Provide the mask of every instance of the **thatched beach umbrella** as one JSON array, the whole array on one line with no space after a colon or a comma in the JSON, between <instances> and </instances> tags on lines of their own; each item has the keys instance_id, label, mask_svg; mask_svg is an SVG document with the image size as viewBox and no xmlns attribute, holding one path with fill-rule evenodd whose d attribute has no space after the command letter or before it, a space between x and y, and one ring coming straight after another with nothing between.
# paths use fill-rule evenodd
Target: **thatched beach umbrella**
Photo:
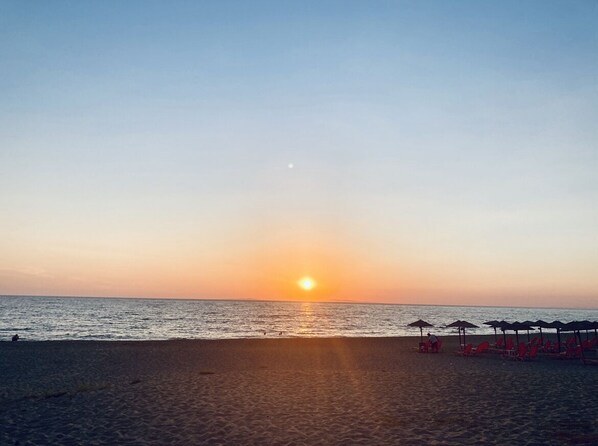
<instances>
[{"instance_id":1,"label":"thatched beach umbrella","mask_svg":"<svg viewBox=\"0 0 598 446\"><path fill-rule=\"evenodd\" d=\"M408 324L408 326L415 327L419 327L420 329L420 342L423 342L423 327L433 327L433 325L427 322L420 319L412 323Z\"/></svg>"},{"instance_id":2,"label":"thatched beach umbrella","mask_svg":"<svg viewBox=\"0 0 598 446\"><path fill-rule=\"evenodd\" d=\"M459 331L459 342L460 340L461 342L460 331L463 330L463 345L465 345L465 329L468 328L479 328L479 327L467 321L464 321L458 320L446 326L449 327L457 327Z\"/></svg>"},{"instance_id":3,"label":"thatched beach umbrella","mask_svg":"<svg viewBox=\"0 0 598 446\"><path fill-rule=\"evenodd\" d=\"M503 334L503 344L505 351L506 349L507 340L506 337L506 331L510 329L511 325L512 324L504 320L503 320L499 322L499 327L501 330Z\"/></svg>"},{"instance_id":4,"label":"thatched beach umbrella","mask_svg":"<svg viewBox=\"0 0 598 446\"><path fill-rule=\"evenodd\" d=\"M529 330L533 330L533 328L529 325L525 323L517 322L517 321L511 324L510 325L510 330L514 330L516 335L517 345L519 345L519 342L518 331L527 331L528 333L528 343L529 341Z\"/></svg>"},{"instance_id":5,"label":"thatched beach umbrella","mask_svg":"<svg viewBox=\"0 0 598 446\"><path fill-rule=\"evenodd\" d=\"M588 320L581 320L583 321L579 321L575 322L576 326L580 330L585 330L586 334L586 340L589 340L589 330L593 329L594 327L593 323Z\"/></svg>"},{"instance_id":6,"label":"thatched beach umbrella","mask_svg":"<svg viewBox=\"0 0 598 446\"><path fill-rule=\"evenodd\" d=\"M521 323L524 325L527 325L529 328L525 331L527 331L527 338L528 344L530 341L530 330L534 330L534 328L531 328L534 326L534 322L532 321L527 320Z\"/></svg>"},{"instance_id":7,"label":"thatched beach umbrella","mask_svg":"<svg viewBox=\"0 0 598 446\"><path fill-rule=\"evenodd\" d=\"M549 326L550 324L542 320L538 320L534 322L533 326L535 326L539 328L540 332L541 344L544 345L542 328L550 328Z\"/></svg>"},{"instance_id":8,"label":"thatched beach umbrella","mask_svg":"<svg viewBox=\"0 0 598 446\"><path fill-rule=\"evenodd\" d=\"M556 329L557 333L557 338L559 347L559 351L560 351L561 345L561 341L560 332L565 326L565 324L560 321L556 320L550 323L549 323L547 328L552 328Z\"/></svg>"},{"instance_id":9,"label":"thatched beach umbrella","mask_svg":"<svg viewBox=\"0 0 598 446\"><path fill-rule=\"evenodd\" d=\"M580 348L581 358L583 360L585 359L584 354L584 350L582 346L581 334L581 330L588 330L593 328L593 323L589 321L585 320L586 321L575 321L565 324L561 331L573 331L575 336L576 336L579 343Z\"/></svg>"},{"instance_id":10,"label":"thatched beach umbrella","mask_svg":"<svg viewBox=\"0 0 598 446\"><path fill-rule=\"evenodd\" d=\"M455 327L453 328L458 328L459 346L460 350L461 349L463 344L461 341L461 321L459 320L447 325L446 328L450 328Z\"/></svg>"},{"instance_id":11,"label":"thatched beach umbrella","mask_svg":"<svg viewBox=\"0 0 598 446\"><path fill-rule=\"evenodd\" d=\"M488 325L492 327L494 330L495 340L495 344L497 341L497 327L499 327L501 323L502 322L500 322L496 320L491 320L493 321L487 321L482 324L487 325Z\"/></svg>"},{"instance_id":12,"label":"thatched beach umbrella","mask_svg":"<svg viewBox=\"0 0 598 446\"><path fill-rule=\"evenodd\" d=\"M587 320L582 320L584 321L575 321L564 324L564 327L560 330L563 331L579 331L583 330L587 331L594 328L594 323Z\"/></svg>"},{"instance_id":13,"label":"thatched beach umbrella","mask_svg":"<svg viewBox=\"0 0 598 446\"><path fill-rule=\"evenodd\" d=\"M468 328L479 328L477 325L470 323L466 321L461 321L462 323L461 328L463 331L463 341L465 345L465 329Z\"/></svg>"}]
</instances>

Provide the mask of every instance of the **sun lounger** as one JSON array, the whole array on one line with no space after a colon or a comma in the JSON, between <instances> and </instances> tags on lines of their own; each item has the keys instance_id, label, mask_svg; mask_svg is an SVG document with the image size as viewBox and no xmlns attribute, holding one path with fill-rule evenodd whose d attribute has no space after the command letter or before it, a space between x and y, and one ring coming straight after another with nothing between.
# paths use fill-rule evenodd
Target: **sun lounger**
<instances>
[{"instance_id":1,"label":"sun lounger","mask_svg":"<svg viewBox=\"0 0 598 446\"><path fill-rule=\"evenodd\" d=\"M430 350L430 342L428 341L424 342L420 342L419 344L418 351L421 353L428 353Z\"/></svg>"},{"instance_id":2,"label":"sun lounger","mask_svg":"<svg viewBox=\"0 0 598 446\"><path fill-rule=\"evenodd\" d=\"M454 353L457 355L462 356L470 356L473 348L473 344L467 344L462 351L458 351Z\"/></svg>"},{"instance_id":3,"label":"sun lounger","mask_svg":"<svg viewBox=\"0 0 598 446\"><path fill-rule=\"evenodd\" d=\"M503 353L505 349L503 338L498 338L498 339L495 344L491 345L489 349L488 348L488 352L493 353Z\"/></svg>"},{"instance_id":4,"label":"sun lounger","mask_svg":"<svg viewBox=\"0 0 598 446\"><path fill-rule=\"evenodd\" d=\"M520 343L516 352L512 350L510 350L506 353L502 355L503 359L516 360L521 360L521 361L526 359L527 351L528 351L527 347L524 343Z\"/></svg>"},{"instance_id":5,"label":"sun lounger","mask_svg":"<svg viewBox=\"0 0 598 446\"><path fill-rule=\"evenodd\" d=\"M476 356L488 351L489 347L489 342L487 341L483 341L483 342L479 344L477 348L472 349L471 354L472 356Z\"/></svg>"},{"instance_id":6,"label":"sun lounger","mask_svg":"<svg viewBox=\"0 0 598 446\"><path fill-rule=\"evenodd\" d=\"M513 350L514 346L513 340L512 338L508 338L506 342L505 349L508 350Z\"/></svg>"},{"instance_id":7,"label":"sun lounger","mask_svg":"<svg viewBox=\"0 0 598 446\"><path fill-rule=\"evenodd\" d=\"M536 343L536 345L532 345L525 359L528 360L533 360L537 359L538 349L539 351L539 347Z\"/></svg>"},{"instance_id":8,"label":"sun lounger","mask_svg":"<svg viewBox=\"0 0 598 446\"><path fill-rule=\"evenodd\" d=\"M553 359L561 359L565 360L570 359L580 359L582 356L582 346L568 346L565 352L550 353L545 355L547 357Z\"/></svg>"},{"instance_id":9,"label":"sun lounger","mask_svg":"<svg viewBox=\"0 0 598 446\"><path fill-rule=\"evenodd\" d=\"M442 341L439 337L437 343L437 351L433 351L430 341L420 342L419 347L415 350L417 350L421 353L429 353L433 352L436 353L441 351L442 345Z\"/></svg>"},{"instance_id":10,"label":"sun lounger","mask_svg":"<svg viewBox=\"0 0 598 446\"><path fill-rule=\"evenodd\" d=\"M577 340L575 336L568 337L565 344L567 349L571 348L575 348L575 347L577 344Z\"/></svg>"}]
</instances>

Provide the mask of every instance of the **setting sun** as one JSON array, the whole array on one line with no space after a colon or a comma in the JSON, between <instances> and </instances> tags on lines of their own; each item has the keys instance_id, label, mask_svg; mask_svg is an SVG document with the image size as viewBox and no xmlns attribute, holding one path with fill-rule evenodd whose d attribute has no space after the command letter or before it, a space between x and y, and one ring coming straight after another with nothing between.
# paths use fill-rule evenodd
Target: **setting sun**
<instances>
[{"instance_id":1,"label":"setting sun","mask_svg":"<svg viewBox=\"0 0 598 446\"><path fill-rule=\"evenodd\" d=\"M300 288L301 287L304 291L309 291L315 288L316 286L316 282L310 277L306 277L308 276L302 278L297 282Z\"/></svg>"}]
</instances>

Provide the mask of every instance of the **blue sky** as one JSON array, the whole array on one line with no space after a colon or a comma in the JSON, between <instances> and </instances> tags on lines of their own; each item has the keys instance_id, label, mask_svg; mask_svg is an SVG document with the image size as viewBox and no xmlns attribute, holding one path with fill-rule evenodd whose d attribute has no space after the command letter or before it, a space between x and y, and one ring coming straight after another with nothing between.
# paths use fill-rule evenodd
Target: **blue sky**
<instances>
[{"instance_id":1,"label":"blue sky","mask_svg":"<svg viewBox=\"0 0 598 446\"><path fill-rule=\"evenodd\" d=\"M7 236L0 243L0 293L259 297L265 281L256 277L265 252L269 259L300 258L302 271L269 271L273 277L323 273L309 269L335 270L328 298L425 303L494 303L497 297L506 304L597 306L598 283L592 267L598 263L598 131L595 122L598 109L598 5L594 2L99 2L2 2L0 11L0 205L4 210L0 230ZM170 265L193 265L179 277L176 268L150 288L139 285ZM275 286L266 297L285 297ZM238 278L238 288L225 286Z\"/></svg>"}]
</instances>

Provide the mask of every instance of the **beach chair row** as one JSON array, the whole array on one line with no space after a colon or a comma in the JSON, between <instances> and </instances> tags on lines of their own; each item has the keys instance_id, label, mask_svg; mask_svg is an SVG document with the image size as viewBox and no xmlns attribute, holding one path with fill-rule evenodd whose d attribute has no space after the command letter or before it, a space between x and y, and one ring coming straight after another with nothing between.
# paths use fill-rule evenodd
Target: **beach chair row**
<instances>
[{"instance_id":1,"label":"beach chair row","mask_svg":"<svg viewBox=\"0 0 598 446\"><path fill-rule=\"evenodd\" d=\"M574 336L566 340L564 351L561 351L561 347L558 342L552 344L549 339L544 343L538 338L534 338L527 344L521 341L515 349L513 341L510 337L505 344L502 338L498 339L496 343L492 347L488 341L483 341L476 347L472 344L465 345L463 349L454 353L460 356L479 356L484 353L500 353L504 359L517 360L536 360L540 352L545 357L557 359L582 359L584 351L595 350L598 342L598 338L587 339L579 346Z\"/></svg>"}]
</instances>

